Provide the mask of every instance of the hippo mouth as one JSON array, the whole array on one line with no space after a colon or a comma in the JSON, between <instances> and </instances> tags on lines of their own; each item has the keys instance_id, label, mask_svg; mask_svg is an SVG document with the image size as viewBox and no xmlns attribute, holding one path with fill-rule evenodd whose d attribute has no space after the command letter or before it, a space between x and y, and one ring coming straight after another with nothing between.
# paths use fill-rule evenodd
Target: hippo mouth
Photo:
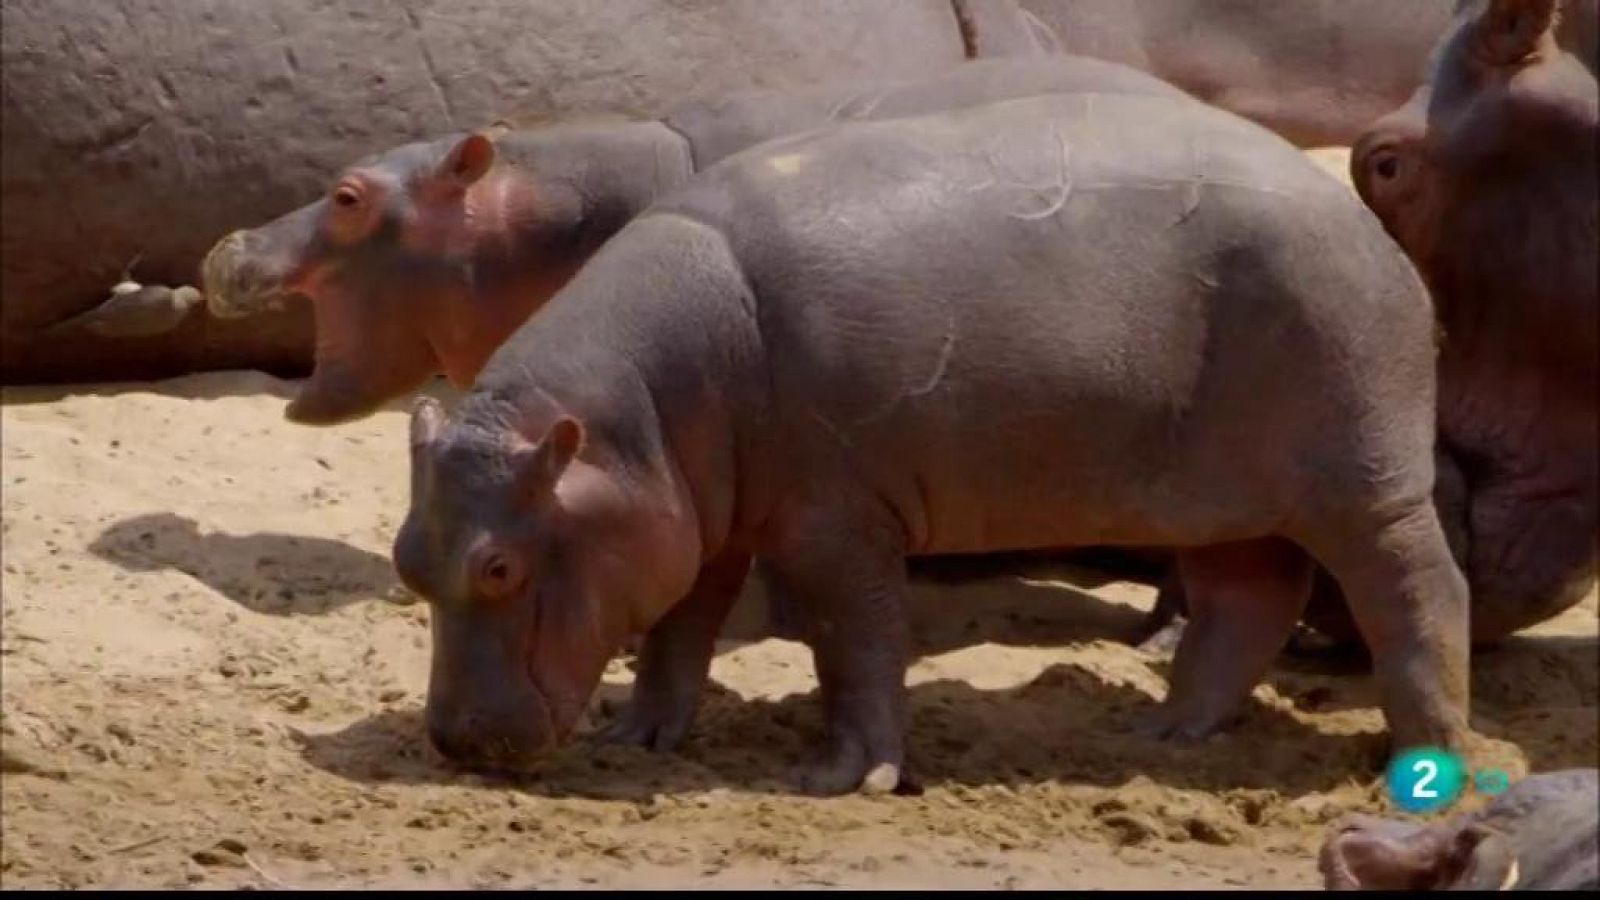
<instances>
[{"instance_id":1,"label":"hippo mouth","mask_svg":"<svg viewBox=\"0 0 1600 900\"><path fill-rule=\"evenodd\" d=\"M526 713L527 719L514 731L504 732L486 740L470 760L461 761L466 768L489 774L515 774L532 770L550 759L565 742L565 733L561 731L549 701L529 672L529 694ZM529 735L539 736L530 740Z\"/></svg>"},{"instance_id":2,"label":"hippo mouth","mask_svg":"<svg viewBox=\"0 0 1600 900\"><path fill-rule=\"evenodd\" d=\"M421 388L431 375L426 373L399 382L364 375L338 357L325 357L319 351L312 372L286 406L284 413L286 419L297 424L312 426L334 426L364 418L380 410L388 403L403 394Z\"/></svg>"},{"instance_id":3,"label":"hippo mouth","mask_svg":"<svg viewBox=\"0 0 1600 900\"><path fill-rule=\"evenodd\" d=\"M351 370L340 364L323 360L319 354L311 374L302 384L285 409L285 419L303 425L326 426L337 425L360 418L374 411L382 403L365 399L360 386L360 381Z\"/></svg>"},{"instance_id":4,"label":"hippo mouth","mask_svg":"<svg viewBox=\"0 0 1600 900\"><path fill-rule=\"evenodd\" d=\"M475 697L464 706L434 707L430 697L429 720L430 741L437 750L459 768L483 774L509 776L525 773L549 759L564 742L565 735L549 697L535 674L533 661L529 658L505 674L517 683L512 685L501 682L492 690L474 690Z\"/></svg>"},{"instance_id":5,"label":"hippo mouth","mask_svg":"<svg viewBox=\"0 0 1600 900\"><path fill-rule=\"evenodd\" d=\"M363 418L377 412L387 404L421 388L439 372L439 362L429 346L411 344L349 347L334 336L348 333L350 328L336 328L323 321L326 311L324 305L313 304L317 339L312 370L285 409L285 418L298 424L316 426L332 426Z\"/></svg>"}]
</instances>

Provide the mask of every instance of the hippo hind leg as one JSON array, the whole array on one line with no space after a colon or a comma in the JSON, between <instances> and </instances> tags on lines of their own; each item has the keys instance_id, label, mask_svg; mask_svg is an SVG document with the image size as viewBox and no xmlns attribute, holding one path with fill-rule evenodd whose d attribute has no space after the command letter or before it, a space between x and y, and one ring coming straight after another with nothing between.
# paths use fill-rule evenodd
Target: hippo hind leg
<instances>
[{"instance_id":1,"label":"hippo hind leg","mask_svg":"<svg viewBox=\"0 0 1600 900\"><path fill-rule=\"evenodd\" d=\"M1336 578L1370 653L1383 696L1383 706L1394 750L1422 746L1462 748L1467 737L1469 612L1467 584L1450 551L1432 498L1421 497L1323 521L1338 523L1333 533L1325 528L1300 540Z\"/></svg>"},{"instance_id":2,"label":"hippo hind leg","mask_svg":"<svg viewBox=\"0 0 1600 900\"><path fill-rule=\"evenodd\" d=\"M1138 730L1150 735L1187 740L1199 739L1227 726L1240 712L1249 695L1288 640L1304 608L1310 590L1311 560L1302 550L1285 540L1271 538L1181 549L1178 564L1190 619L1178 640L1168 696L1152 714L1139 723Z\"/></svg>"}]
</instances>

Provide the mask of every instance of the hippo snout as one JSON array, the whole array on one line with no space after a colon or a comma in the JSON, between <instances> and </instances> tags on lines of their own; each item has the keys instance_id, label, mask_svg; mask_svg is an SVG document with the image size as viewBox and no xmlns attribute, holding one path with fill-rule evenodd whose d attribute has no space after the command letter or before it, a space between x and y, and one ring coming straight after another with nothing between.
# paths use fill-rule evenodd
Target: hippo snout
<instances>
[{"instance_id":1,"label":"hippo snout","mask_svg":"<svg viewBox=\"0 0 1600 900\"><path fill-rule=\"evenodd\" d=\"M297 261L280 246L282 242L273 229L235 230L214 244L201 264L201 279L208 311L217 318L238 318L284 308L284 299L292 292L288 284Z\"/></svg>"},{"instance_id":2,"label":"hippo snout","mask_svg":"<svg viewBox=\"0 0 1600 900\"><path fill-rule=\"evenodd\" d=\"M518 710L493 711L473 709L459 711L430 709L427 716L427 726L430 743L445 757L463 766L491 768L515 768L528 765L555 749L553 731L544 725L547 719L542 708L527 708Z\"/></svg>"}]
</instances>

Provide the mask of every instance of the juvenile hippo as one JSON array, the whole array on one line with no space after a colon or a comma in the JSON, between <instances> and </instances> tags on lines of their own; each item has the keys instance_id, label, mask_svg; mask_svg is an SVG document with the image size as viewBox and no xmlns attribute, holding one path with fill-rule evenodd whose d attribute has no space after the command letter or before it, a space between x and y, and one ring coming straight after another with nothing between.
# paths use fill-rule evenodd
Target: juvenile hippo
<instances>
[{"instance_id":1,"label":"juvenile hippo","mask_svg":"<svg viewBox=\"0 0 1600 900\"><path fill-rule=\"evenodd\" d=\"M287 409L289 419L308 424L329 424L364 416L442 370L456 385L467 386L495 348L550 297L600 245L658 197L688 182L697 169L768 139L839 121L891 118L1043 93L1082 90L1183 96L1180 91L1142 72L1097 60L1059 56L970 62L933 77L865 86L837 84L792 91L756 91L682 106L661 120L558 126L451 137L397 148L356 163L337 179L326 197L259 228L226 236L210 253L203 268L208 305L216 315L244 315L291 291L310 296L315 313L317 337L314 372Z\"/></svg>"},{"instance_id":2,"label":"juvenile hippo","mask_svg":"<svg viewBox=\"0 0 1600 900\"><path fill-rule=\"evenodd\" d=\"M1537 774L1522 780L1478 811L1458 815L1432 825L1359 817L1341 825L1322 847L1319 863L1328 890L1593 890L1600 887L1596 858L1600 851L1600 772L1591 768Z\"/></svg>"},{"instance_id":3,"label":"juvenile hippo","mask_svg":"<svg viewBox=\"0 0 1600 900\"><path fill-rule=\"evenodd\" d=\"M1442 456L1437 503L1473 592L1473 636L1480 641L1497 639L1570 608L1595 585L1600 524L1600 429L1596 393L1600 375L1600 96L1593 70L1595 3L1548 0L1482 0L1468 6L1441 44L1430 80L1405 106L1375 124L1352 151L1352 178L1360 194L1415 263L1435 296L1444 335L1439 363L1438 432ZM1554 37L1564 14L1588 39L1587 50L1564 52Z\"/></svg>"},{"instance_id":4,"label":"juvenile hippo","mask_svg":"<svg viewBox=\"0 0 1600 900\"><path fill-rule=\"evenodd\" d=\"M1196 618L1176 655L1172 688L1149 727L1185 739L1214 731L1240 707L1300 616L1315 555L1346 587L1372 651L1394 745L1457 745L1467 734L1466 590L1432 509L1433 318L1423 284L1368 210L1291 146L1242 119L1187 99L1084 93L1017 100L930 116L842 126L773 142L728 159L629 224L494 355L452 416L425 400L412 417L413 499L393 549L400 578L433 605L434 644L426 720L441 752L472 764L519 764L567 737L624 635L647 631L632 703L611 736L659 748L672 747L691 724L719 625L756 556L805 604L828 729L827 749L801 782L812 793L890 789L900 778L906 710L906 556L1100 544L1177 546Z\"/></svg>"}]
</instances>

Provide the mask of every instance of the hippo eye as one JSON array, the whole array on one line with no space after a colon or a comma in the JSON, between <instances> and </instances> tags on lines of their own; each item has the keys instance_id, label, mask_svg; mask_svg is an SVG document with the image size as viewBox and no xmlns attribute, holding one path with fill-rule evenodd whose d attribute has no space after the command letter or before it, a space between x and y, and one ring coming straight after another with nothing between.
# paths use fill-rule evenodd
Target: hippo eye
<instances>
[{"instance_id":1,"label":"hippo eye","mask_svg":"<svg viewBox=\"0 0 1600 900\"><path fill-rule=\"evenodd\" d=\"M1393 179L1398 174L1398 157L1391 155L1386 155L1379 160L1376 165L1377 174L1381 177L1387 179Z\"/></svg>"},{"instance_id":2,"label":"hippo eye","mask_svg":"<svg viewBox=\"0 0 1600 900\"><path fill-rule=\"evenodd\" d=\"M505 554L494 552L485 554L477 566L476 577L477 589L481 594L490 598L499 598L507 596L519 588L522 577L522 570L515 560Z\"/></svg>"},{"instance_id":3,"label":"hippo eye","mask_svg":"<svg viewBox=\"0 0 1600 900\"><path fill-rule=\"evenodd\" d=\"M333 195L333 200L337 206L344 208L352 208L359 204L361 198L359 194L354 188L347 186L340 186L335 191Z\"/></svg>"}]
</instances>

